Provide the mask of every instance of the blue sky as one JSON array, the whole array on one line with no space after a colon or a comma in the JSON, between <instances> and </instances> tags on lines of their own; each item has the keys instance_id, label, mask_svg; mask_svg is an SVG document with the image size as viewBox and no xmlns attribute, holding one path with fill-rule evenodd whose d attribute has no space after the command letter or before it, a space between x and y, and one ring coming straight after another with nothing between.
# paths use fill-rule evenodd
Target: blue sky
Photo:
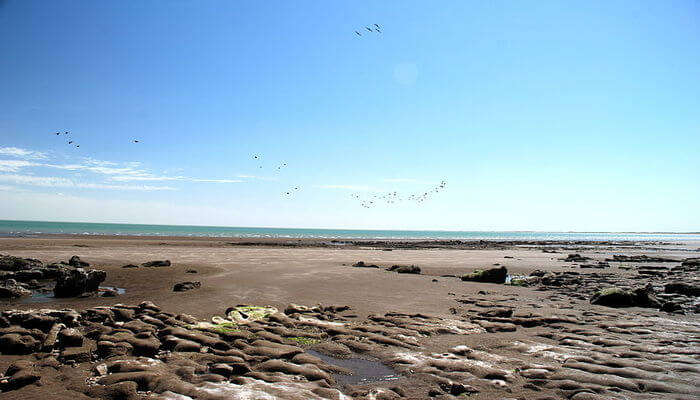
<instances>
[{"instance_id":1,"label":"blue sky","mask_svg":"<svg viewBox=\"0 0 700 400\"><path fill-rule=\"evenodd\" d=\"M144 2L5 0L0 8L0 219L291 227L487 230L582 230L698 231L700 224L700 5L697 1L503 2L422 2L152 1ZM411 201L362 207L362 202L395 190L402 198L431 189L445 178L448 187L421 203ZM50 134L67 130L81 148L69 146L66 137ZM363 30L377 22L383 33Z\"/></svg>"}]
</instances>

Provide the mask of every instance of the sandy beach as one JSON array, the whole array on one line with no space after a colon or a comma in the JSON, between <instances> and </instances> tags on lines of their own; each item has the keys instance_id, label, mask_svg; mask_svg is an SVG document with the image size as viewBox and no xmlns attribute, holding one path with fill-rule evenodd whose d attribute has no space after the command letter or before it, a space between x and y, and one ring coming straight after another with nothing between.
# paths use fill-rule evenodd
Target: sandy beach
<instances>
[{"instance_id":1,"label":"sandy beach","mask_svg":"<svg viewBox=\"0 0 700 400\"><path fill-rule=\"evenodd\" d=\"M33 238L0 238L0 254L41 260L45 265L77 257L107 274L102 286L124 289L117 297L45 298L24 297L3 302L3 310L72 309L84 314L88 310L132 309L131 320L120 320L112 315L76 325L85 339L86 358L66 363L69 346L47 353L33 352L33 370L41 372L41 386L29 385L2 394L3 398L33 398L49 391L56 398L267 398L451 398L467 396L476 399L527 398L618 399L684 399L698 397L700 322L696 297L664 292L666 283L679 282L697 285L697 267L682 267L682 261L699 256L697 242L660 243L630 242L568 243L453 241L368 241L207 239L203 238L46 236ZM609 307L590 303L597 290L615 287L632 290L650 284L658 297L679 307L662 311L656 306ZM193 320L208 322L237 305L270 306L280 311L261 320L237 324L233 335L194 329ZM156 352L103 352L105 338L88 334L91 326L98 323L107 337L121 331L158 340ZM504 268L517 285L460 280L473 271ZM192 330L226 342L219 348L209 348L202 337L186 335ZM177 351L167 342L187 339L200 344L187 351ZM386 271L392 265L419 266L420 274ZM182 292L172 291L175 284L189 281L201 282L201 286ZM185 360L198 363L192 376L177 375ZM245 364L244 373L221 372L222 365ZM614 262L614 255L655 257L666 261L650 262L638 257ZM0 357L2 371L25 355ZM171 266L144 268L141 264L155 260L170 260ZM121 372L118 360L132 360L135 366ZM93 371L103 363L110 369L102 375ZM84 380L68 385L63 381L82 376ZM381 268L352 266L361 261ZM384 367L391 373L377 376L376 369ZM164 332L175 326L188 332ZM570 254L578 254L580 259L565 261ZM136 366L155 361L158 367ZM222 358L217 363L202 354ZM50 332L34 332L40 338ZM19 328L11 324L3 330Z\"/></svg>"}]
</instances>

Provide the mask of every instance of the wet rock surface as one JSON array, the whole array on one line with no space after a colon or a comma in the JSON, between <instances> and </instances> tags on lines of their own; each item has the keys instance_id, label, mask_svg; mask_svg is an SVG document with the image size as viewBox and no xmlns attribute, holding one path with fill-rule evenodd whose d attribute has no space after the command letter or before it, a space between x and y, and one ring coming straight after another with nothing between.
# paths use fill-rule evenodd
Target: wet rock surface
<instances>
[{"instance_id":1,"label":"wet rock surface","mask_svg":"<svg viewBox=\"0 0 700 400\"><path fill-rule=\"evenodd\" d=\"M461 276L462 281L470 281L490 283L504 283L508 275L507 267L500 266L502 267L483 270L477 270L469 274Z\"/></svg>"},{"instance_id":2,"label":"wet rock surface","mask_svg":"<svg viewBox=\"0 0 700 400\"><path fill-rule=\"evenodd\" d=\"M387 267L387 271L392 271L401 274L418 274L422 273L420 267L413 265L394 265L388 268Z\"/></svg>"},{"instance_id":3,"label":"wet rock surface","mask_svg":"<svg viewBox=\"0 0 700 400\"><path fill-rule=\"evenodd\" d=\"M173 290L175 292L181 292L188 291L193 289L197 289L201 287L201 282L197 281L191 281L193 282L187 281L189 282L181 282L174 285Z\"/></svg>"},{"instance_id":4,"label":"wet rock surface","mask_svg":"<svg viewBox=\"0 0 700 400\"><path fill-rule=\"evenodd\" d=\"M56 284L54 288L54 293L55 297L74 297L79 296L85 293L90 293L97 292L100 284L106 279L106 272L101 270L92 269L88 270L81 268L70 269L62 270L56 278Z\"/></svg>"},{"instance_id":5,"label":"wet rock surface","mask_svg":"<svg viewBox=\"0 0 700 400\"><path fill-rule=\"evenodd\" d=\"M154 261L150 261L142 264L143 267L168 267L172 266L170 260L158 260Z\"/></svg>"}]
</instances>

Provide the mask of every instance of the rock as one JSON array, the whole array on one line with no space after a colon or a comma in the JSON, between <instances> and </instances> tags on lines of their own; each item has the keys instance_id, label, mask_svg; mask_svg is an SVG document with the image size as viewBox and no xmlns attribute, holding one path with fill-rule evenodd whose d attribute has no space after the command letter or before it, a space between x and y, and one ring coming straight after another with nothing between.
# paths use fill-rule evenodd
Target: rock
<instances>
[{"instance_id":1,"label":"rock","mask_svg":"<svg viewBox=\"0 0 700 400\"><path fill-rule=\"evenodd\" d=\"M158 260L154 261L150 261L142 264L143 267L167 267L171 266L171 262L168 260Z\"/></svg>"},{"instance_id":2,"label":"rock","mask_svg":"<svg viewBox=\"0 0 700 400\"><path fill-rule=\"evenodd\" d=\"M394 265L388 268L387 267L387 271L393 271L402 274L419 274L422 272L421 271L420 267L414 265L406 266L398 265Z\"/></svg>"},{"instance_id":3,"label":"rock","mask_svg":"<svg viewBox=\"0 0 700 400\"><path fill-rule=\"evenodd\" d=\"M380 268L379 266L372 264L366 264L366 263L362 261L356 262L358 263L353 264L353 267L362 268Z\"/></svg>"},{"instance_id":4,"label":"rock","mask_svg":"<svg viewBox=\"0 0 700 400\"><path fill-rule=\"evenodd\" d=\"M144 310L149 310L157 312L159 312L162 310L156 304L151 301L145 301L141 303L140 303L138 307L139 309Z\"/></svg>"},{"instance_id":5,"label":"rock","mask_svg":"<svg viewBox=\"0 0 700 400\"><path fill-rule=\"evenodd\" d=\"M57 278L54 293L55 297L76 297L86 293L97 291L100 283L104 281L106 277L106 272L102 270L85 270L82 268L78 268L71 270L65 270L61 272Z\"/></svg>"},{"instance_id":6,"label":"rock","mask_svg":"<svg viewBox=\"0 0 700 400\"><path fill-rule=\"evenodd\" d=\"M184 272L191 274L195 274L199 272L198 271L193 269L188 269Z\"/></svg>"},{"instance_id":7,"label":"rock","mask_svg":"<svg viewBox=\"0 0 700 400\"><path fill-rule=\"evenodd\" d=\"M506 267L502 267L485 270L477 270L469 274L462 276L461 279L463 281L471 281L493 283L504 283L508 274Z\"/></svg>"},{"instance_id":8,"label":"rock","mask_svg":"<svg viewBox=\"0 0 700 400\"><path fill-rule=\"evenodd\" d=\"M33 384L39 381L41 376L37 372L31 365L24 365L18 366L18 362L11 364L6 373L6 375L11 377L5 382L0 384L0 388L3 392L8 391L16 390L28 385Z\"/></svg>"},{"instance_id":9,"label":"rock","mask_svg":"<svg viewBox=\"0 0 700 400\"><path fill-rule=\"evenodd\" d=\"M0 258L0 270L5 271L19 271L40 268L42 265L41 261L34 259L26 258L22 258L6 255L2 255Z\"/></svg>"},{"instance_id":10,"label":"rock","mask_svg":"<svg viewBox=\"0 0 700 400\"><path fill-rule=\"evenodd\" d=\"M14 279L9 279L0 284L0 298L17 298L25 296L31 296L32 292L16 282Z\"/></svg>"},{"instance_id":11,"label":"rock","mask_svg":"<svg viewBox=\"0 0 700 400\"><path fill-rule=\"evenodd\" d=\"M700 296L700 286L696 285L689 284L681 282L672 282L674 283L669 283L665 285L664 290L665 293L675 293L680 294L691 297L696 297Z\"/></svg>"},{"instance_id":12,"label":"rock","mask_svg":"<svg viewBox=\"0 0 700 400\"><path fill-rule=\"evenodd\" d=\"M56 344L58 338L58 334L66 325L58 323L53 325L46 337L42 345L42 352L51 352Z\"/></svg>"},{"instance_id":13,"label":"rock","mask_svg":"<svg viewBox=\"0 0 700 400\"><path fill-rule=\"evenodd\" d=\"M217 364L212 364L209 368L212 373L220 375L226 377L233 375L234 371L233 367L227 364L223 363L215 363Z\"/></svg>"},{"instance_id":14,"label":"rock","mask_svg":"<svg viewBox=\"0 0 700 400\"><path fill-rule=\"evenodd\" d=\"M584 262L590 260L591 260L591 258L583 256L579 254L570 254L565 258L560 260L562 260L566 262Z\"/></svg>"},{"instance_id":15,"label":"rock","mask_svg":"<svg viewBox=\"0 0 700 400\"><path fill-rule=\"evenodd\" d=\"M684 311L681 305L675 302L666 302L661 306L660 310L669 313L680 312Z\"/></svg>"},{"instance_id":16,"label":"rock","mask_svg":"<svg viewBox=\"0 0 700 400\"><path fill-rule=\"evenodd\" d=\"M327 382L333 382L331 376L327 373L321 370L316 366L312 364L298 365L276 359L274 360L269 360L257 365L255 370L266 372L279 372L294 375L301 375L305 377L310 381L323 380Z\"/></svg>"},{"instance_id":17,"label":"rock","mask_svg":"<svg viewBox=\"0 0 700 400\"><path fill-rule=\"evenodd\" d=\"M63 347L82 347L84 339L82 334L77 329L73 328L67 328L60 331L58 335L58 339Z\"/></svg>"},{"instance_id":18,"label":"rock","mask_svg":"<svg viewBox=\"0 0 700 400\"><path fill-rule=\"evenodd\" d=\"M634 305L634 297L631 292L618 288L608 288L596 292L591 299L591 304L601 305L611 307L630 307Z\"/></svg>"},{"instance_id":19,"label":"rock","mask_svg":"<svg viewBox=\"0 0 700 400\"><path fill-rule=\"evenodd\" d=\"M41 343L33 337L29 335L24 335L17 333L11 333L0 336L0 353L5 354L15 354L19 355L26 354L30 354L38 350Z\"/></svg>"},{"instance_id":20,"label":"rock","mask_svg":"<svg viewBox=\"0 0 700 400\"><path fill-rule=\"evenodd\" d=\"M178 283L174 285L173 290L175 292L181 292L199 288L201 287L201 282L197 281L192 281L194 282L187 281L189 282L184 282Z\"/></svg>"},{"instance_id":21,"label":"rock","mask_svg":"<svg viewBox=\"0 0 700 400\"><path fill-rule=\"evenodd\" d=\"M86 362L90 362L92 358L91 349L87 346L80 347L73 347L64 349L61 353L59 358L64 364L68 361L72 361L78 363Z\"/></svg>"},{"instance_id":22,"label":"rock","mask_svg":"<svg viewBox=\"0 0 700 400\"><path fill-rule=\"evenodd\" d=\"M42 313L36 312L31 311L26 313L24 319L20 323L24 328L29 329L40 329L41 331L48 332L51 328L57 321L57 318Z\"/></svg>"},{"instance_id":23,"label":"rock","mask_svg":"<svg viewBox=\"0 0 700 400\"><path fill-rule=\"evenodd\" d=\"M102 385L90 386L86 394L91 398L98 398L108 400L135 400L142 397L137 394L138 384L133 381L124 381L122 382L115 383L108 385Z\"/></svg>"},{"instance_id":24,"label":"rock","mask_svg":"<svg viewBox=\"0 0 700 400\"><path fill-rule=\"evenodd\" d=\"M606 259L606 261L611 262L660 262L658 263L665 262L677 262L678 260L668 258L656 257L650 257L646 255L627 256L625 255L613 255L613 259Z\"/></svg>"},{"instance_id":25,"label":"rock","mask_svg":"<svg viewBox=\"0 0 700 400\"><path fill-rule=\"evenodd\" d=\"M700 258L686 258L688 259L683 260L681 264L681 266L686 267L700 267Z\"/></svg>"},{"instance_id":26,"label":"rock","mask_svg":"<svg viewBox=\"0 0 700 400\"><path fill-rule=\"evenodd\" d=\"M4 375L7 376L11 376L22 370L29 369L33 369L34 365L31 361L27 360L18 360L9 365Z\"/></svg>"},{"instance_id":27,"label":"rock","mask_svg":"<svg viewBox=\"0 0 700 400\"><path fill-rule=\"evenodd\" d=\"M110 288L102 290L100 296L103 297L117 297L118 295L118 291L114 289Z\"/></svg>"},{"instance_id":28,"label":"rock","mask_svg":"<svg viewBox=\"0 0 700 400\"><path fill-rule=\"evenodd\" d=\"M618 308L619 307L635 307L660 308L661 304L654 294L653 287L649 283L647 286L629 291L614 287L606 289L596 292L590 300L592 304Z\"/></svg>"},{"instance_id":29,"label":"rock","mask_svg":"<svg viewBox=\"0 0 700 400\"><path fill-rule=\"evenodd\" d=\"M33 280L43 279L44 275L42 270L36 269L32 269L30 270L17 271L14 275L14 279L20 282L27 282Z\"/></svg>"},{"instance_id":30,"label":"rock","mask_svg":"<svg viewBox=\"0 0 700 400\"><path fill-rule=\"evenodd\" d=\"M132 354L133 350L133 346L127 342L117 342L117 343L105 340L97 342L97 353L101 356L107 358L114 356L122 356Z\"/></svg>"},{"instance_id":31,"label":"rock","mask_svg":"<svg viewBox=\"0 0 700 400\"><path fill-rule=\"evenodd\" d=\"M76 268L85 268L90 266L90 264L81 260L79 256L75 255L70 258L68 265L69 265Z\"/></svg>"}]
</instances>

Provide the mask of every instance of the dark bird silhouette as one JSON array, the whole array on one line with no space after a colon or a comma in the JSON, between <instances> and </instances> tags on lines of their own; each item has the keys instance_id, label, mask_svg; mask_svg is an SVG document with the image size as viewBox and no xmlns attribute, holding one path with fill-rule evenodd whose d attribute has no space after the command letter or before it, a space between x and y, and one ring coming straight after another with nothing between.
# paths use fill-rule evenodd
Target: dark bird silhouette
<instances>
[{"instance_id":1,"label":"dark bird silhouette","mask_svg":"<svg viewBox=\"0 0 700 400\"><path fill-rule=\"evenodd\" d=\"M76 145L77 148L81 147L79 146L81 145Z\"/></svg>"},{"instance_id":2,"label":"dark bird silhouette","mask_svg":"<svg viewBox=\"0 0 700 400\"><path fill-rule=\"evenodd\" d=\"M368 27L364 27L370 32L372 32L372 29Z\"/></svg>"},{"instance_id":3,"label":"dark bird silhouette","mask_svg":"<svg viewBox=\"0 0 700 400\"><path fill-rule=\"evenodd\" d=\"M360 32L356 30L355 32L358 36L362 36Z\"/></svg>"},{"instance_id":4,"label":"dark bird silhouette","mask_svg":"<svg viewBox=\"0 0 700 400\"><path fill-rule=\"evenodd\" d=\"M61 132L57 132L54 134L59 135L61 134Z\"/></svg>"},{"instance_id":5,"label":"dark bird silhouette","mask_svg":"<svg viewBox=\"0 0 700 400\"><path fill-rule=\"evenodd\" d=\"M73 144L74 141L68 141L68 144Z\"/></svg>"},{"instance_id":6,"label":"dark bird silhouette","mask_svg":"<svg viewBox=\"0 0 700 400\"><path fill-rule=\"evenodd\" d=\"M69 133L67 130L64 134L68 135Z\"/></svg>"},{"instance_id":7,"label":"dark bird silhouette","mask_svg":"<svg viewBox=\"0 0 700 400\"><path fill-rule=\"evenodd\" d=\"M133 143L139 143L139 140L133 140Z\"/></svg>"},{"instance_id":8,"label":"dark bird silhouette","mask_svg":"<svg viewBox=\"0 0 700 400\"><path fill-rule=\"evenodd\" d=\"M374 26L375 26L377 30L381 29L381 27L379 25L375 23Z\"/></svg>"}]
</instances>

